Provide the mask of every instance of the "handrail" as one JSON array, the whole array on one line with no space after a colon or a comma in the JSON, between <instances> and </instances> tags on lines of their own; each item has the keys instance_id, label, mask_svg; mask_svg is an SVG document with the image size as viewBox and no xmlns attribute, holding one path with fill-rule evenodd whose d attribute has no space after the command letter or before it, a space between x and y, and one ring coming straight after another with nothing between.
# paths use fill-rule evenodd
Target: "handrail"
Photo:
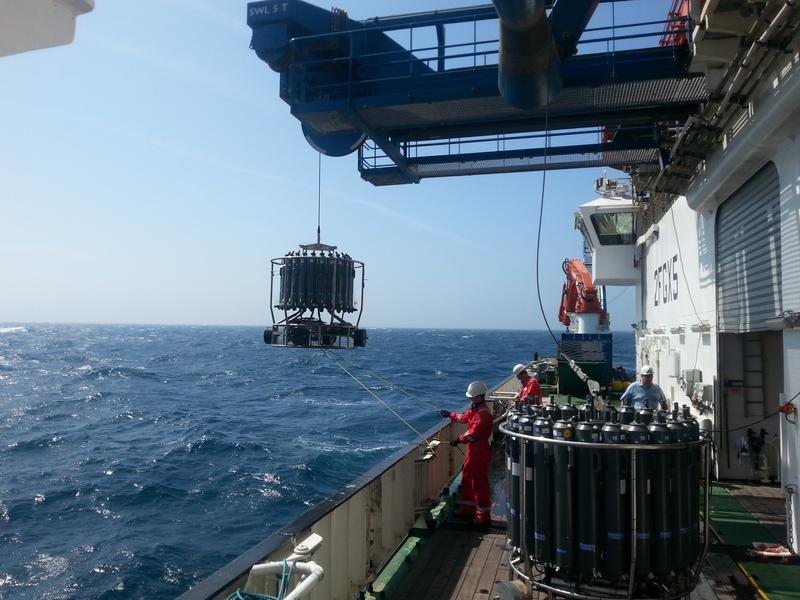
<instances>
[{"instance_id":1,"label":"handrail","mask_svg":"<svg viewBox=\"0 0 800 600\"><path fill-rule=\"evenodd\" d=\"M594 442L581 442L570 440L537 436L532 436L513 430L506 429L504 425L500 425L500 431L507 435L532 441L557 445L564 445L572 447L589 448L601 450L669 450L697 448L710 444L710 438L704 438L694 441L674 443L650 444L629 444Z\"/></svg>"}]
</instances>

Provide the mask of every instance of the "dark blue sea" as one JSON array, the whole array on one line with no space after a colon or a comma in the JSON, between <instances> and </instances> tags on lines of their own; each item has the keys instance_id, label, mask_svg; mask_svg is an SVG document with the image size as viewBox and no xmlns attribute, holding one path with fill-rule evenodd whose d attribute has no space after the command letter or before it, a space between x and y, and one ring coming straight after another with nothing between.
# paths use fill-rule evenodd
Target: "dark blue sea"
<instances>
[{"instance_id":1,"label":"dark blue sea","mask_svg":"<svg viewBox=\"0 0 800 600\"><path fill-rule=\"evenodd\" d=\"M265 346L258 327L23 325L0 325L0 599L173 598L417 436L353 381L321 350L278 349ZM368 348L339 352L345 364L420 432L441 421L432 407L399 393L352 364L369 369L439 408L457 409L465 405L464 389L471 379L499 383L516 363L555 353L548 332L371 329ZM634 367L633 336L626 333L615 336L615 365Z\"/></svg>"}]
</instances>

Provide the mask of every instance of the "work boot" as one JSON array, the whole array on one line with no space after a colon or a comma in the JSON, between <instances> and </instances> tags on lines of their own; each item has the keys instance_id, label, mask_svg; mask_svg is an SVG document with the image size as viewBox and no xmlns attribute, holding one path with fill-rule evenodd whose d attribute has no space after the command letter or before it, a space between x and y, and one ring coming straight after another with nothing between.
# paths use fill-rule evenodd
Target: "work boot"
<instances>
[{"instance_id":1,"label":"work boot","mask_svg":"<svg viewBox=\"0 0 800 600\"><path fill-rule=\"evenodd\" d=\"M472 522L475 525L489 525L491 522L491 517L489 513L482 512L478 512Z\"/></svg>"}]
</instances>

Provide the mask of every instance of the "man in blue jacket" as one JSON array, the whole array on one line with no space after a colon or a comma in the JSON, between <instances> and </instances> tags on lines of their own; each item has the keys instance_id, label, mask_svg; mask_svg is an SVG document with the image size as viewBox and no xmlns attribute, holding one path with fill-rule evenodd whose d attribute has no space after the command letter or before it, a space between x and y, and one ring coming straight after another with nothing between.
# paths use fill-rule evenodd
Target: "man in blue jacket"
<instances>
[{"instance_id":1,"label":"man in blue jacket","mask_svg":"<svg viewBox=\"0 0 800 600\"><path fill-rule=\"evenodd\" d=\"M640 381L631 383L621 397L622 403L627 406L631 406L637 410L648 408L652 409L661 408L662 410L667 408L666 398L664 393L658 384L653 383L653 368L649 365L643 365L640 371Z\"/></svg>"}]
</instances>

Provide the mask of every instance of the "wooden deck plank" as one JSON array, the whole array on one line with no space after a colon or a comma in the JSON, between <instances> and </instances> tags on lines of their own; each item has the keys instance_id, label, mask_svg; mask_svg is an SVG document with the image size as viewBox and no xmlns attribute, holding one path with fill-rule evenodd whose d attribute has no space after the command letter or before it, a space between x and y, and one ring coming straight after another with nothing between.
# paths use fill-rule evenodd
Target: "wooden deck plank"
<instances>
[{"instance_id":1,"label":"wooden deck plank","mask_svg":"<svg viewBox=\"0 0 800 600\"><path fill-rule=\"evenodd\" d=\"M505 533L500 535L495 534L485 567L477 584L476 592L472 599L477 600L484 600L488 597L495 582L499 580L503 580L507 579L507 574L503 573L502 577L498 577L498 573L500 573L502 565L508 563L503 560L508 553Z\"/></svg>"},{"instance_id":2,"label":"wooden deck plank","mask_svg":"<svg viewBox=\"0 0 800 600\"><path fill-rule=\"evenodd\" d=\"M468 562L475 549L472 537L468 531L442 530L447 540L439 553L441 558L438 570L432 570L433 564L428 565L427 569L420 574L421 594L408 596L409 600L420 598L432 600L449 597L455 584L455 574L459 572L463 565ZM427 580L428 585L424 585Z\"/></svg>"},{"instance_id":3,"label":"wooden deck plank","mask_svg":"<svg viewBox=\"0 0 800 600\"><path fill-rule=\"evenodd\" d=\"M472 600L478 589L478 585L485 569L491 568L488 564L488 559L495 542L495 535L488 533L480 535L481 543L470 564L466 567L461 586L456 596L456 600Z\"/></svg>"},{"instance_id":4,"label":"wooden deck plank","mask_svg":"<svg viewBox=\"0 0 800 600\"><path fill-rule=\"evenodd\" d=\"M444 558L439 571L433 579L433 583L423 596L418 597L430 600L436 600L448 598L453 598L459 589L465 568L471 563L478 549L480 542L476 531L469 529L464 529L456 532L449 532L454 538L453 542L447 550L443 551Z\"/></svg>"},{"instance_id":5,"label":"wooden deck plank","mask_svg":"<svg viewBox=\"0 0 800 600\"><path fill-rule=\"evenodd\" d=\"M471 553L469 562L464 567L459 575L458 582L452 597L456 600L464 600L471 599L480 576L480 571L485 565L489 551L489 547L485 543L485 535L481 534L477 538L479 542L473 553Z\"/></svg>"},{"instance_id":6,"label":"wooden deck plank","mask_svg":"<svg viewBox=\"0 0 800 600\"><path fill-rule=\"evenodd\" d=\"M427 589L431 585L435 575L442 573L441 566L450 547L460 542L452 535L460 532L437 532L431 539L416 563L395 592L396 598L419 598L423 597Z\"/></svg>"}]
</instances>

